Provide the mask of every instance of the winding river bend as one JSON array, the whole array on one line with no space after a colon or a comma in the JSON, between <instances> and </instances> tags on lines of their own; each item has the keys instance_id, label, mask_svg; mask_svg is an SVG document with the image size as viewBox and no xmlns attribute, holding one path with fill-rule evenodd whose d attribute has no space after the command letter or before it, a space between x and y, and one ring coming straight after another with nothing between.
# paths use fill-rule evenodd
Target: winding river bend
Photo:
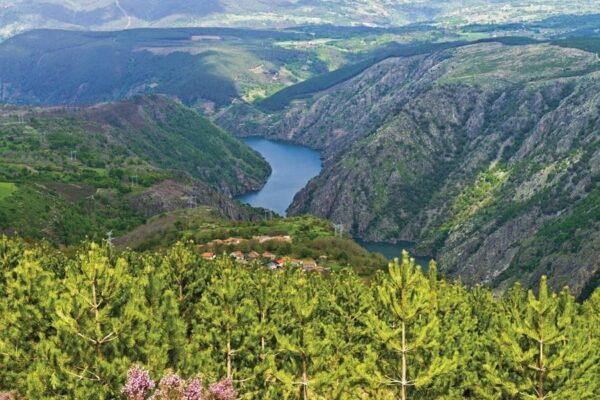
<instances>
[{"instance_id":1,"label":"winding river bend","mask_svg":"<svg viewBox=\"0 0 600 400\"><path fill-rule=\"evenodd\" d=\"M247 145L262 155L271 166L273 172L265 185L261 190L244 195L237 199L254 207L262 207L276 212L284 216L296 193L300 191L312 178L318 175L322 168L322 163L318 152L303 146L256 137L251 137L242 139Z\"/></svg>"},{"instance_id":2,"label":"winding river bend","mask_svg":"<svg viewBox=\"0 0 600 400\"><path fill-rule=\"evenodd\" d=\"M322 163L318 152L303 146L256 137L249 137L241 140L263 156L271 166L272 173L264 187L260 190L238 197L239 200L252 206L266 208L284 216L296 193L302 189L311 179L319 174L322 168ZM414 243L402 242L396 244L373 242L364 242L358 241L366 250L383 254L388 259L399 257L403 249L411 250ZM424 258L417 258L417 262L426 267L428 259Z\"/></svg>"}]
</instances>

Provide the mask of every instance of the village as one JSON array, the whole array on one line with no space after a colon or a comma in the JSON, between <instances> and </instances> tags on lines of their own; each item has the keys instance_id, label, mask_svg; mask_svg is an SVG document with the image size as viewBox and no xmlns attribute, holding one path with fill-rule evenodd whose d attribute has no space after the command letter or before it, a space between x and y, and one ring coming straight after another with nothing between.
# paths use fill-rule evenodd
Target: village
<instances>
[{"instance_id":1,"label":"village","mask_svg":"<svg viewBox=\"0 0 600 400\"><path fill-rule=\"evenodd\" d=\"M245 264L255 264L262 265L272 271L276 271L286 268L299 268L307 272L324 272L329 269L318 264L313 258L301 259L280 255L267 251L258 252L253 250L245 252L240 250L230 251L228 255L237 262ZM201 255L204 260L215 260L220 253L212 249L225 246L230 247L235 247L253 242L262 245L275 242L284 243L292 243L292 238L288 235L280 236L255 236L250 239L237 238L219 239L214 240L203 245L198 245L199 249L204 250ZM328 257L322 256L323 261Z\"/></svg>"}]
</instances>

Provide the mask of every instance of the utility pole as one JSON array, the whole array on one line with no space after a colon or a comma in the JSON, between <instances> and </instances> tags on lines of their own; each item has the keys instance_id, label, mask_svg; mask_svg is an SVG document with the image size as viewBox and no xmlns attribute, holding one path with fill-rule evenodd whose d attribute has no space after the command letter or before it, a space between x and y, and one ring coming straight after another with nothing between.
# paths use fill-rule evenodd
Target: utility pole
<instances>
[{"instance_id":1,"label":"utility pole","mask_svg":"<svg viewBox=\"0 0 600 400\"><path fill-rule=\"evenodd\" d=\"M89 196L88 195L87 200L89 200L88 205L89 205L89 209L90 211L94 208L95 202L95 198L94 194L93 194Z\"/></svg>"},{"instance_id":2,"label":"utility pole","mask_svg":"<svg viewBox=\"0 0 600 400\"><path fill-rule=\"evenodd\" d=\"M111 231L107 232L107 242L109 247L111 248L113 247L113 243L112 243L114 238L113 237L113 233L114 232Z\"/></svg>"},{"instance_id":3,"label":"utility pole","mask_svg":"<svg viewBox=\"0 0 600 400\"><path fill-rule=\"evenodd\" d=\"M344 233L344 230L345 228L343 224L333 224L333 225L335 232L335 236L338 237L342 238Z\"/></svg>"},{"instance_id":4,"label":"utility pole","mask_svg":"<svg viewBox=\"0 0 600 400\"><path fill-rule=\"evenodd\" d=\"M188 206L193 209L197 208L197 201L195 196L190 196L188 199Z\"/></svg>"}]
</instances>

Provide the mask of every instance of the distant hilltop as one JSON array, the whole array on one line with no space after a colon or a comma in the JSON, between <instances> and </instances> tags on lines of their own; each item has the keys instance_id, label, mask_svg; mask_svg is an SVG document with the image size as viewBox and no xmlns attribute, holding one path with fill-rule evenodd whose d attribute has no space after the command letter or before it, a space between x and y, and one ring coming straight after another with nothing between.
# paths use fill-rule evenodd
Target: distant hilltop
<instances>
[{"instance_id":1,"label":"distant hilltop","mask_svg":"<svg viewBox=\"0 0 600 400\"><path fill-rule=\"evenodd\" d=\"M534 7L528 2L518 2L511 0L500 0L492 2L480 0L469 1L451 0L446 1L426 0L408 3L395 0L351 0L310 2L290 0L207 0L192 2L185 2L174 0L147 1L133 0L82 0L75 2L55 0L10 0L0 7L0 37L8 37L27 30L42 28L51 28L95 30L114 30L147 27L222 26L264 28L278 28L302 25L316 25L320 24L376 26L380 27L401 26L414 23L431 22L447 25L470 24L484 24L532 21L567 13L600 13L600 3L581 0L567 2L559 0L537 0Z\"/></svg>"}]
</instances>

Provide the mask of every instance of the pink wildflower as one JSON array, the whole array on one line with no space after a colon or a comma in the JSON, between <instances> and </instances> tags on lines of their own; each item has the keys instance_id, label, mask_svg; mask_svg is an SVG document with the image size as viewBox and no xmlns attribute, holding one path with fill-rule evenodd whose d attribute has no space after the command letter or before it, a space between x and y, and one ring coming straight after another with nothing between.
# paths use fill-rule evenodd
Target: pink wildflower
<instances>
[{"instance_id":1,"label":"pink wildflower","mask_svg":"<svg viewBox=\"0 0 600 400\"><path fill-rule=\"evenodd\" d=\"M202 400L203 389L202 384L200 380L196 378L187 381L187 386L184 392L184 400Z\"/></svg>"},{"instance_id":2,"label":"pink wildflower","mask_svg":"<svg viewBox=\"0 0 600 400\"><path fill-rule=\"evenodd\" d=\"M210 384L209 390L210 398L216 400L235 400L237 396L237 392L235 390L231 379L225 379L211 385Z\"/></svg>"},{"instance_id":3,"label":"pink wildflower","mask_svg":"<svg viewBox=\"0 0 600 400\"><path fill-rule=\"evenodd\" d=\"M154 388L155 384L150 378L148 372L136 365L129 370L127 374L127 384L123 387L122 392L129 400L144 400L147 394Z\"/></svg>"}]
</instances>

